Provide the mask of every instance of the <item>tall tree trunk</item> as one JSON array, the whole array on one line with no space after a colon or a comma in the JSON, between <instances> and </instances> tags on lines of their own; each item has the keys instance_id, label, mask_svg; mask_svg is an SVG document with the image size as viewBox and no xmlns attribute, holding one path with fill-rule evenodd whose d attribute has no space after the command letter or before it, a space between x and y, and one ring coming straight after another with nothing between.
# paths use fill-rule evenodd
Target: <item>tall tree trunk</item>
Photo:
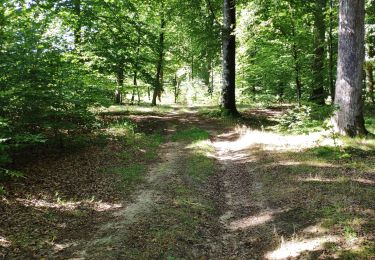
<instances>
[{"instance_id":1,"label":"tall tree trunk","mask_svg":"<svg viewBox=\"0 0 375 260\"><path fill-rule=\"evenodd\" d=\"M206 53L205 65L204 78L204 83L208 90L209 90L210 85L211 69L212 69L211 66L212 64L210 55L208 51Z\"/></svg>"},{"instance_id":2,"label":"tall tree trunk","mask_svg":"<svg viewBox=\"0 0 375 260\"><path fill-rule=\"evenodd\" d=\"M362 90L364 57L365 51L364 47L365 39L365 25L364 21L365 13L365 0L340 0L339 37L338 62L338 66L336 86L335 103L338 107L338 110L333 118L335 129L338 133L353 137L359 135L363 135L367 134L364 123L363 110Z\"/></svg>"},{"instance_id":3,"label":"tall tree trunk","mask_svg":"<svg viewBox=\"0 0 375 260\"><path fill-rule=\"evenodd\" d=\"M223 9L224 17L224 21L222 35L223 66L223 81L221 101L221 107L226 111L224 112L233 115L239 115L236 106L235 92L236 64L236 41L235 37L236 15L235 0L224 0Z\"/></svg>"},{"instance_id":4,"label":"tall tree trunk","mask_svg":"<svg viewBox=\"0 0 375 260\"><path fill-rule=\"evenodd\" d=\"M310 100L318 104L323 105L325 104L324 75L324 70L325 50L324 46L325 44L325 31L326 33L325 18L326 0L315 0L315 4L313 13L314 19L314 57L312 69L313 73L313 88Z\"/></svg>"},{"instance_id":5,"label":"tall tree trunk","mask_svg":"<svg viewBox=\"0 0 375 260\"><path fill-rule=\"evenodd\" d=\"M139 95L139 91L137 81L137 76L139 67L138 63L140 48L141 40L141 36L139 28L137 31L138 35L137 44L136 56L136 60L134 66L133 86L133 88L131 102L133 105L134 103L136 91L137 89L138 95L138 105L140 101Z\"/></svg>"},{"instance_id":6,"label":"tall tree trunk","mask_svg":"<svg viewBox=\"0 0 375 260\"><path fill-rule=\"evenodd\" d=\"M177 76L177 74L176 72L174 79L173 78L174 94L174 101L175 105L177 103L180 91L180 81Z\"/></svg>"},{"instance_id":7,"label":"tall tree trunk","mask_svg":"<svg viewBox=\"0 0 375 260\"><path fill-rule=\"evenodd\" d=\"M121 104L122 102L122 91L124 83L124 64L122 63L121 62L118 66L116 74L117 80L117 87L115 91L115 103L117 104Z\"/></svg>"},{"instance_id":8,"label":"tall tree trunk","mask_svg":"<svg viewBox=\"0 0 375 260\"><path fill-rule=\"evenodd\" d=\"M131 104L134 105L134 102L135 98L136 90L138 84L137 83L137 72L135 69L133 77L133 89L132 93Z\"/></svg>"},{"instance_id":9,"label":"tall tree trunk","mask_svg":"<svg viewBox=\"0 0 375 260\"><path fill-rule=\"evenodd\" d=\"M330 92L332 103L334 102L335 98L335 87L334 68L334 50L333 45L334 47L333 33L333 29L334 23L333 25L334 19L333 13L334 7L334 0L330 0L330 5L329 24L329 42L328 46L329 50L329 80Z\"/></svg>"},{"instance_id":10,"label":"tall tree trunk","mask_svg":"<svg viewBox=\"0 0 375 260\"><path fill-rule=\"evenodd\" d=\"M73 0L74 9L74 13L76 17L76 23L74 27L74 42L76 49L81 43L81 33L82 29L81 16L81 0Z\"/></svg>"},{"instance_id":11,"label":"tall tree trunk","mask_svg":"<svg viewBox=\"0 0 375 260\"><path fill-rule=\"evenodd\" d=\"M163 87L162 77L163 73L163 69L164 51L164 39L165 35L164 32L165 26L164 7L164 3L165 2L161 1L161 19L160 24L159 45L159 53L155 83L152 101L152 106L156 106L157 98L158 97L160 98Z\"/></svg>"},{"instance_id":12,"label":"tall tree trunk","mask_svg":"<svg viewBox=\"0 0 375 260\"><path fill-rule=\"evenodd\" d=\"M212 98L214 90L214 73L213 62L211 65L211 81L209 89L209 94L211 95L211 99Z\"/></svg>"},{"instance_id":13,"label":"tall tree trunk","mask_svg":"<svg viewBox=\"0 0 375 260\"><path fill-rule=\"evenodd\" d=\"M5 8L2 6L0 6L0 53L2 52L4 41L4 30L6 25Z\"/></svg>"}]
</instances>

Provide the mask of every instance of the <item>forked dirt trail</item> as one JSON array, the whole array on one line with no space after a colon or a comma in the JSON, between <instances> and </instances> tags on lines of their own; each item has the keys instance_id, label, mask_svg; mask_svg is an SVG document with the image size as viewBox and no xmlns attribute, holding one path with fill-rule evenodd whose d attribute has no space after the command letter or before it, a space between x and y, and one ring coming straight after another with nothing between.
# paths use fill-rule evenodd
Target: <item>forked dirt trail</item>
<instances>
[{"instance_id":1,"label":"forked dirt trail","mask_svg":"<svg viewBox=\"0 0 375 260\"><path fill-rule=\"evenodd\" d=\"M298 193L301 187L290 185L290 180L283 177L280 161L286 160L279 152L285 150L298 152L301 144L306 146L306 142L314 143L316 139L291 142L289 139L259 131L250 131L246 128L230 127L214 120L200 117L193 112L187 113L176 112L159 117L152 116L134 117L140 127L151 128L156 125L168 136L182 129L201 129L210 132L210 140L204 144L210 148L206 155L213 163L213 174L204 181L196 181L187 174L192 151L189 147L190 142L170 141L163 145L160 152L160 161L152 166L147 174L146 183L140 186L133 195L132 202L116 213L117 219L113 222L104 224L93 238L82 246L84 250L72 252L75 257L89 259L259 259L312 258L325 255L323 244L340 242L337 236L328 234L316 224L316 220L306 215L306 194Z\"/></svg>"},{"instance_id":2,"label":"forked dirt trail","mask_svg":"<svg viewBox=\"0 0 375 260\"><path fill-rule=\"evenodd\" d=\"M16 240L17 236L12 236L12 230L0 225L0 259L40 259L247 259L324 259L341 258L339 252L348 254L350 259L371 259L375 242L375 209L373 203L375 176L374 162L375 155L361 151L349 159L323 159L317 155L335 152L329 148L315 150L316 146L325 142L319 135L286 136L271 132L263 131L263 124L271 124L278 111L273 109L248 111L259 116L249 118L246 126L234 122L199 115L194 108L181 110L177 108L174 112L121 114L116 116L122 119L128 118L138 125L138 131L151 135L155 133L161 134L165 140L157 152L157 157L147 162L146 174L142 180L127 186L122 185L119 176L101 172L96 168L124 167L124 161L117 155L133 151L128 147L111 141L103 148L98 147L85 153L69 154L59 159L50 158L51 162L59 166L51 169L36 168L33 179L29 180L25 195L6 201L9 218L0 219L0 223L19 227L19 221L13 221L16 214L31 215L35 218L24 222L26 227L21 242ZM43 177L53 178L55 187L50 190L69 190L64 199L83 190L78 199L65 201L48 197L41 199L31 191L51 186L47 178L40 188L39 170L44 169ZM27 238L29 230L46 233L45 239L36 242ZM72 176L65 169L77 169L76 175ZM138 147L137 153L142 157L144 151ZM96 194L96 198L88 200L86 196ZM71 165L72 157L80 158ZM95 154L97 161L88 161ZM51 238L48 228L55 232ZM61 169L60 175L55 174L56 169ZM38 165L44 165L45 161L41 160Z\"/></svg>"}]
</instances>

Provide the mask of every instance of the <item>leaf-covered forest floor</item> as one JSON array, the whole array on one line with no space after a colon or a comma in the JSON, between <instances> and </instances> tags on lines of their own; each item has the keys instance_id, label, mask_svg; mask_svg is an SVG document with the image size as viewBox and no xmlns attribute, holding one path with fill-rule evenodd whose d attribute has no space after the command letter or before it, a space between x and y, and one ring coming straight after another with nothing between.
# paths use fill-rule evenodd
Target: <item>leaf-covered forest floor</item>
<instances>
[{"instance_id":1,"label":"leaf-covered forest floor","mask_svg":"<svg viewBox=\"0 0 375 260\"><path fill-rule=\"evenodd\" d=\"M375 140L340 140L328 133L314 133L307 135L294 135L270 131L284 112L286 107L256 108L242 110L244 117L241 121L215 117L212 108L189 108L171 107L131 109L120 107L101 112L102 129L93 135L84 137L69 144L69 149L33 148L17 155L13 168L25 172L25 178L5 183L6 192L0 200L0 259L233 259L333 259L371 259L375 254Z\"/></svg>"}]
</instances>

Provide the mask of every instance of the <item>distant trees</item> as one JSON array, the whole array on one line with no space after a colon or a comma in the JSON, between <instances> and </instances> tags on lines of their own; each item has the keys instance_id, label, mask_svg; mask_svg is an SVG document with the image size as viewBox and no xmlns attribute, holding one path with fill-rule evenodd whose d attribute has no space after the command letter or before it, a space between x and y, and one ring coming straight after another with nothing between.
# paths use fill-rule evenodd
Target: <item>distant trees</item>
<instances>
[{"instance_id":1,"label":"distant trees","mask_svg":"<svg viewBox=\"0 0 375 260\"><path fill-rule=\"evenodd\" d=\"M339 37L338 65L336 87L335 104L339 108L333 119L337 131L341 134L351 136L363 135L367 134L364 124L362 90L364 73L363 68L365 51L364 47L365 39L365 0L340 0Z\"/></svg>"}]
</instances>

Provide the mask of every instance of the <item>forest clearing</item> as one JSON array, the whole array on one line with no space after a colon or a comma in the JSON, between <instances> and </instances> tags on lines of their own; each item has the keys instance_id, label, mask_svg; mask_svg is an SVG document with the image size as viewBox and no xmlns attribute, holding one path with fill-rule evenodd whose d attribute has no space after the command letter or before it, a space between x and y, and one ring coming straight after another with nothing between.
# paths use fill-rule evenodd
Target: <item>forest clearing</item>
<instances>
[{"instance_id":1,"label":"forest clearing","mask_svg":"<svg viewBox=\"0 0 375 260\"><path fill-rule=\"evenodd\" d=\"M4 0L0 5L0 259L201 259L375 259L375 137L374 61L375 53L375 1L371 0L182 0Z\"/></svg>"}]
</instances>

